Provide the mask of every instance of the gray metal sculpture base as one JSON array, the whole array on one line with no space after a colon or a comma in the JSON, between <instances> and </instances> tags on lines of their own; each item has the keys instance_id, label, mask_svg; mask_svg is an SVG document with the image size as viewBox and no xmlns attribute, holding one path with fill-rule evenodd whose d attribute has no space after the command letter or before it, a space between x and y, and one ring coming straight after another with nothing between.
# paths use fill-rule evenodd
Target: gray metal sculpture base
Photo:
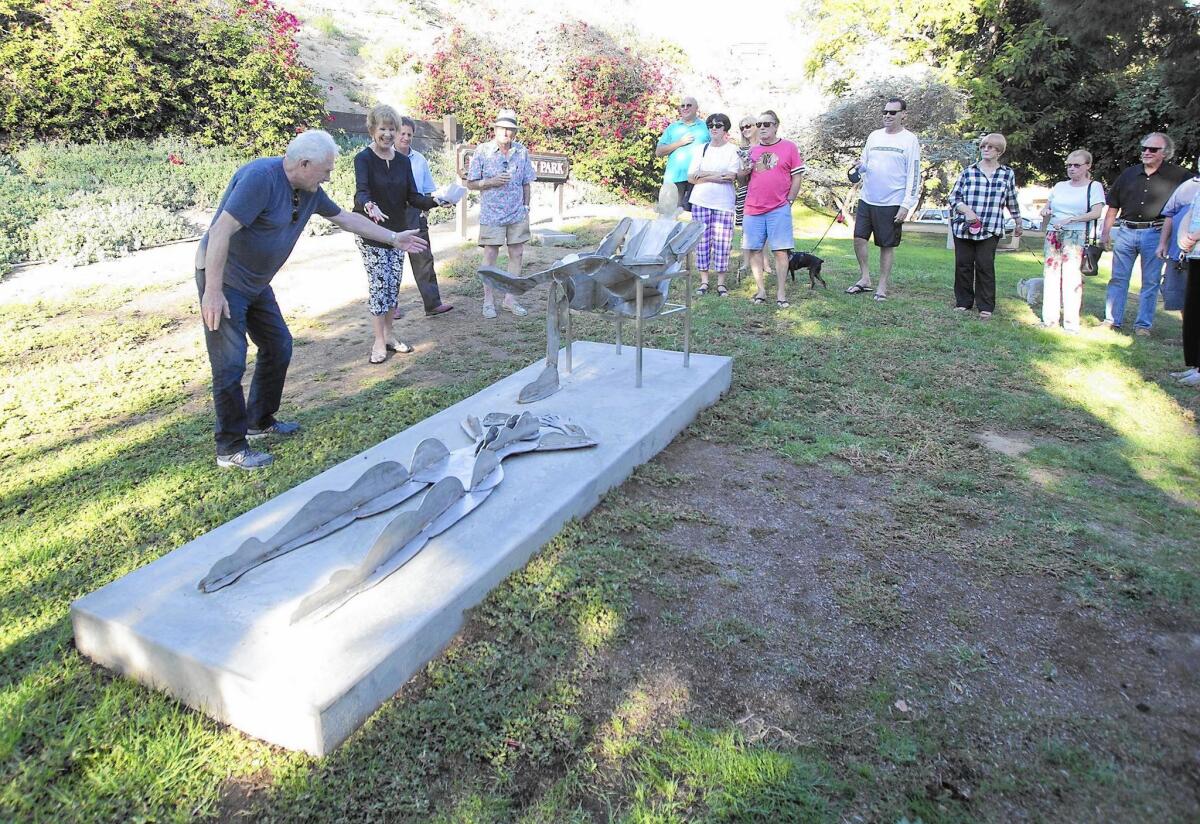
<instances>
[{"instance_id":1,"label":"gray metal sculpture base","mask_svg":"<svg viewBox=\"0 0 1200 824\"><path fill-rule=\"evenodd\" d=\"M545 368L541 361L327 471L72 604L71 614L77 649L95 662L166 692L217 719L270 742L319 755L331 751L454 637L466 611L559 531L567 520L587 514L603 494L658 451L729 386L731 360L693 354L691 369L678 368L680 353L644 350L657 378L638 392L629 388L630 348L620 357L611 345L576 342L571 377L551 399L523 408L536 417L554 413L583 424L597 446L508 458L490 470L476 461L475 448L459 426L468 416L512 408L516 392ZM422 469L414 456L421 442L433 438L452 448ZM425 473L435 464L464 449L469 458L451 472ZM414 481L422 488L406 502L367 513L398 496ZM440 530L445 514L474 503L476 507ZM447 478L463 487L448 495L436 486ZM486 503L466 499L485 491ZM503 482L489 482L502 467Z\"/></svg>"}]
</instances>

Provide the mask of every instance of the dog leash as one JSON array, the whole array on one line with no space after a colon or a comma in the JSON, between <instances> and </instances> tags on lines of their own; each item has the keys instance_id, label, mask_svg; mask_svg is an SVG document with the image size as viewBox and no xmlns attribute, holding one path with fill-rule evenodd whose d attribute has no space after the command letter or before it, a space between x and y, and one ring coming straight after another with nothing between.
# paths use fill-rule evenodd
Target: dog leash
<instances>
[{"instance_id":1,"label":"dog leash","mask_svg":"<svg viewBox=\"0 0 1200 824\"><path fill-rule=\"evenodd\" d=\"M839 210L830 224L820 238L812 248L809 253L815 255L815 253L831 229L833 225L837 223L840 217L843 221L845 219L841 210Z\"/></svg>"},{"instance_id":2,"label":"dog leash","mask_svg":"<svg viewBox=\"0 0 1200 824\"><path fill-rule=\"evenodd\" d=\"M839 222L846 223L845 210L844 206L839 208L833 219L825 231L810 251L808 252L815 255L815 253L834 225ZM856 184L851 190L847 198L844 202L845 206L850 203L857 188Z\"/></svg>"}]
</instances>

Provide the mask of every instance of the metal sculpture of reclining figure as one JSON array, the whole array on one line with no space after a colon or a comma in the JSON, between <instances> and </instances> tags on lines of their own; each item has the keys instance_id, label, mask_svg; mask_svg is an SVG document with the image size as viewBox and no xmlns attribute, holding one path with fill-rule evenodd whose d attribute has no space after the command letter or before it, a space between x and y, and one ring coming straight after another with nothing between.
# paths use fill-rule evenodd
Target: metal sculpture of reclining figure
<instances>
[{"instance_id":1,"label":"metal sculpture of reclining figure","mask_svg":"<svg viewBox=\"0 0 1200 824\"><path fill-rule=\"evenodd\" d=\"M537 379L522 389L518 397L518 403L528 403L548 397L559 389L558 354L561 336L566 329L568 309L609 313L621 318L638 318L637 281L642 281L641 318L658 316L665 306L668 280L685 273L686 256L699 241L703 232L703 224L663 220L639 221L638 229L627 239L634 222L625 217L602 241L595 252L567 256L548 269L525 277L514 276L496 267L481 268L478 273L489 285L506 293L520 295L549 280L547 315L547 348L546 365ZM616 253L624 240L624 252Z\"/></svg>"},{"instance_id":2,"label":"metal sculpture of reclining figure","mask_svg":"<svg viewBox=\"0 0 1200 824\"><path fill-rule=\"evenodd\" d=\"M233 553L216 562L198 586L208 594L230 585L251 569L326 536L358 520L385 512L427 489L419 505L402 512L384 524L360 563L334 573L324 587L304 598L291 618L293 623L315 612L329 613L399 569L434 538L480 505L503 480L502 459L517 453L581 448L596 445L583 428L555 415L491 413L481 421L470 415L462 424L474 445L450 451L440 440L428 438L416 446L411 473L398 462L386 461L370 468L346 490L321 492L305 505L273 536L265 541L250 537Z\"/></svg>"}]
</instances>

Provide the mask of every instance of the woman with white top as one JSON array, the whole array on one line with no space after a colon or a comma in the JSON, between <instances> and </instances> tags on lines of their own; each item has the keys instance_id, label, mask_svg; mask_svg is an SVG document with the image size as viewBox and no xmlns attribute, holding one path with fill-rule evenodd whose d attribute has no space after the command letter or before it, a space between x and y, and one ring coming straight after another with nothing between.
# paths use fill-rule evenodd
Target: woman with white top
<instances>
[{"instance_id":1,"label":"woman with white top","mask_svg":"<svg viewBox=\"0 0 1200 824\"><path fill-rule=\"evenodd\" d=\"M1197 194L1192 203L1188 221L1181 224L1178 235L1178 244L1182 253L1186 255L1188 271L1183 313L1183 351L1186 370L1172 374L1184 385L1200 387L1200 194Z\"/></svg>"},{"instance_id":2,"label":"woman with white top","mask_svg":"<svg viewBox=\"0 0 1200 824\"><path fill-rule=\"evenodd\" d=\"M1103 213L1105 198L1103 185L1091 179L1092 154L1082 149L1071 153L1066 157L1067 180L1054 184L1047 205L1041 212L1043 220L1042 228L1046 231L1042 320L1043 327L1057 327L1061 316L1063 328L1071 332L1079 331L1083 284L1081 265L1089 222L1098 220Z\"/></svg>"},{"instance_id":3,"label":"woman with white top","mask_svg":"<svg viewBox=\"0 0 1200 824\"><path fill-rule=\"evenodd\" d=\"M691 196L692 220L704 224L704 232L696 248L696 265L700 272L701 282L696 294L708 294L710 270L717 273L717 294L723 297L729 293L725 283L734 231L735 215L735 181L742 164L737 145L728 139L731 120L723 113L713 113L705 120L710 134L710 141L693 159L688 172L688 181L694 185Z\"/></svg>"}]
</instances>

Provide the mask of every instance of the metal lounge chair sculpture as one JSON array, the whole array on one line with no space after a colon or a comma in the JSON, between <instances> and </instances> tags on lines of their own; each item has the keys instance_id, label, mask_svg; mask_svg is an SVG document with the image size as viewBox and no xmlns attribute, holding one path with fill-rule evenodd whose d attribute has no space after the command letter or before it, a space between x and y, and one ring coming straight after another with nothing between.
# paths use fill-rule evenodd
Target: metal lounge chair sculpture
<instances>
[{"instance_id":1,"label":"metal lounge chair sculpture","mask_svg":"<svg viewBox=\"0 0 1200 824\"><path fill-rule=\"evenodd\" d=\"M334 572L323 586L303 599L293 613L292 623L314 614L324 617L395 572L417 554L430 539L444 532L480 505L503 480L502 459L518 453L582 448L596 445L582 427L556 415L535 416L528 412L518 416L492 412L481 420L470 415L461 425L475 443L452 451L436 438L424 439L415 449L410 472L396 461L385 461L367 469L348 489L322 491L299 509L275 534L265 539L250 537L235 551L217 561L197 587L210 594L230 585L252 569L331 534L358 520L388 512L424 490L420 504L379 521L377 536L357 564Z\"/></svg>"},{"instance_id":2,"label":"metal lounge chair sculpture","mask_svg":"<svg viewBox=\"0 0 1200 824\"><path fill-rule=\"evenodd\" d=\"M537 379L522 389L517 400L525 404L550 396L559 389L558 352L562 334L567 335L566 368L571 371L570 309L607 315L617 322L616 350L620 353L622 321L633 318L636 325L636 349L635 386L642 386L642 332L643 320L684 312L684 367L689 366L691 289L687 256L700 240L704 227L698 223L684 223L668 219L641 220L623 219L602 241L595 252L567 256L544 271L520 278L493 266L479 269L480 276L490 285L506 293L521 295L541 283L550 282L547 305L547 363ZM666 302L671 279L686 275L684 305Z\"/></svg>"}]
</instances>

